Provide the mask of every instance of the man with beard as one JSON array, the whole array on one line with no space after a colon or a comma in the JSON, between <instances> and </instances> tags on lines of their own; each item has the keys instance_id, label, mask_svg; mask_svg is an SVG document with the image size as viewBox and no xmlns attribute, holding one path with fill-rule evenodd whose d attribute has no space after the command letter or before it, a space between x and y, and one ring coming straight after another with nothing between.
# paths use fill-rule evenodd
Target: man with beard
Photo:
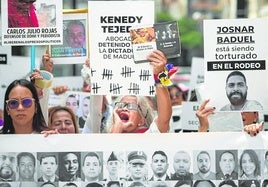
<instances>
[{"instance_id":1,"label":"man with beard","mask_svg":"<svg viewBox=\"0 0 268 187\"><path fill-rule=\"evenodd\" d=\"M253 100L247 100L247 92L248 88L245 76L242 72L238 71L232 71L227 77L226 82L226 86L225 88L227 96L230 102L231 103L226 105L219 110L223 111L248 110L255 110L253 111L263 110L263 108L261 104L257 101Z\"/></svg>"},{"instance_id":2,"label":"man with beard","mask_svg":"<svg viewBox=\"0 0 268 187\"><path fill-rule=\"evenodd\" d=\"M0 181L14 181L15 179L15 154L13 153L0 153Z\"/></svg>"},{"instance_id":3,"label":"man with beard","mask_svg":"<svg viewBox=\"0 0 268 187\"><path fill-rule=\"evenodd\" d=\"M238 174L235 170L235 166L236 160L235 154L231 151L230 150L226 150L221 153L220 152L219 160L218 165L219 163L220 172L219 170L216 174L216 179L219 180L237 180L238 178Z\"/></svg>"},{"instance_id":4,"label":"man with beard","mask_svg":"<svg viewBox=\"0 0 268 187\"><path fill-rule=\"evenodd\" d=\"M194 179L197 180L215 180L216 176L211 170L210 172L211 162L211 158L208 152L206 151L201 151L197 156L197 164L199 171L195 174L194 175Z\"/></svg>"},{"instance_id":5,"label":"man with beard","mask_svg":"<svg viewBox=\"0 0 268 187\"><path fill-rule=\"evenodd\" d=\"M173 174L171 174L171 180L187 180L192 181L193 179L193 175L194 174L190 173L191 160L190 156L187 152L183 151L179 151L175 153L173 160L173 166L175 173Z\"/></svg>"},{"instance_id":6,"label":"man with beard","mask_svg":"<svg viewBox=\"0 0 268 187\"><path fill-rule=\"evenodd\" d=\"M169 167L167 155L166 156L165 152L158 150L160 151L155 151L152 156L152 160L151 167L153 172L153 176L151 177L150 181L161 181L170 180L170 179L166 172L167 172L168 167Z\"/></svg>"}]
</instances>

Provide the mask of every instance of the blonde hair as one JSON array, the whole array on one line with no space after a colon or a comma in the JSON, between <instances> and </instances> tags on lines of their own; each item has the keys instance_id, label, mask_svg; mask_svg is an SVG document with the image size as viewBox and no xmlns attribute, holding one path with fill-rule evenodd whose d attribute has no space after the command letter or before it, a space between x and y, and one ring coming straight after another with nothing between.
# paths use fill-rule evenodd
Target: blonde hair
<instances>
[{"instance_id":1,"label":"blonde hair","mask_svg":"<svg viewBox=\"0 0 268 187\"><path fill-rule=\"evenodd\" d=\"M53 106L55 107L50 107L48 111L49 112L48 115L49 119L48 120L48 125L51 129L53 119L53 115L57 112L60 111L64 111L68 112L71 116L75 130L75 133L79 133L79 129L76 116L75 115L71 108L64 106Z\"/></svg>"},{"instance_id":2,"label":"blonde hair","mask_svg":"<svg viewBox=\"0 0 268 187\"><path fill-rule=\"evenodd\" d=\"M149 128L153 121L155 117L154 114L152 107L150 106L146 97L145 96L141 96L129 95L127 96L136 97L137 101L137 103L139 107L138 111L143 118L145 119L145 123L144 126L148 128ZM114 123L113 116L114 115L111 115L108 120L106 132L110 132L110 130ZM128 97L126 96L120 96L115 99L115 103L118 102L120 102L124 97ZM113 109L114 111L114 108Z\"/></svg>"}]
</instances>

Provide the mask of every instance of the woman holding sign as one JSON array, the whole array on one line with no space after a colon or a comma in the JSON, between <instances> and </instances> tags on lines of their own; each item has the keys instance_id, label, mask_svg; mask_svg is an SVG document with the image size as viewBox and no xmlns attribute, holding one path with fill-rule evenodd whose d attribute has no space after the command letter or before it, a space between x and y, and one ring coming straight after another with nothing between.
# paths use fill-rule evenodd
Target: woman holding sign
<instances>
[{"instance_id":1,"label":"woman holding sign","mask_svg":"<svg viewBox=\"0 0 268 187\"><path fill-rule=\"evenodd\" d=\"M168 90L166 86L160 81L156 77L162 77L159 75L165 74L164 72L166 67L167 59L165 55L159 50L155 50L148 56L148 60L153 68L153 72L155 76L156 86L157 108L158 116L154 117L153 113L151 108L145 99L145 97L141 97L132 95L124 96L118 99L115 105L113 113L113 123L110 129L110 133L139 133L150 132L163 133L169 131L169 122L171 117L172 109L171 103ZM167 79L169 78L167 75Z\"/></svg>"}]
</instances>

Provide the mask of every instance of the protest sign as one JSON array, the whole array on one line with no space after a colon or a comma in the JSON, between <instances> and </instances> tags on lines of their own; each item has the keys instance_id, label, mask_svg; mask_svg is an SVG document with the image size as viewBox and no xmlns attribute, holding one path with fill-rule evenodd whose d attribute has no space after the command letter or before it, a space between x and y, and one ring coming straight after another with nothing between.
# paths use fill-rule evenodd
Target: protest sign
<instances>
[{"instance_id":1,"label":"protest sign","mask_svg":"<svg viewBox=\"0 0 268 187\"><path fill-rule=\"evenodd\" d=\"M39 45L58 44L62 44L62 1L46 0L39 0L35 2L31 2L27 4L23 4L23 2L10 0L2 0L1 3L2 12L8 12L8 14L2 14L2 45L22 46L25 45Z\"/></svg>"},{"instance_id":2,"label":"protest sign","mask_svg":"<svg viewBox=\"0 0 268 187\"><path fill-rule=\"evenodd\" d=\"M198 131L199 121L196 115L196 111L198 110L199 104L196 102L182 102L182 108L181 119L182 127L183 131Z\"/></svg>"},{"instance_id":3,"label":"protest sign","mask_svg":"<svg viewBox=\"0 0 268 187\"><path fill-rule=\"evenodd\" d=\"M87 13L67 13L63 14L63 45L52 45L50 46L50 50L51 58L53 58L55 64L71 64L84 63L86 59L88 56L88 46L87 17Z\"/></svg>"},{"instance_id":4,"label":"protest sign","mask_svg":"<svg viewBox=\"0 0 268 187\"><path fill-rule=\"evenodd\" d=\"M209 105L216 107L216 110L223 111L232 111L236 110L251 111L268 110L268 99L264 93L268 93L268 84L265 80L268 72L267 67L267 54L265 50L268 46L267 36L268 26L268 20L263 18L257 19L238 19L204 20L204 42L205 82L205 93L201 93L202 100L207 98L211 99ZM233 78L229 79L229 74ZM206 97L202 97L202 95L206 95Z\"/></svg>"},{"instance_id":5,"label":"protest sign","mask_svg":"<svg viewBox=\"0 0 268 187\"><path fill-rule=\"evenodd\" d=\"M155 90L154 86L153 73L149 64L150 63L136 64L134 63L130 36L129 32L131 27L137 25L145 25L154 23L154 1L88 1L89 13L89 21L88 19L89 27L90 50L91 76L91 94L98 95L104 95L108 94L113 95L155 95Z\"/></svg>"}]
</instances>

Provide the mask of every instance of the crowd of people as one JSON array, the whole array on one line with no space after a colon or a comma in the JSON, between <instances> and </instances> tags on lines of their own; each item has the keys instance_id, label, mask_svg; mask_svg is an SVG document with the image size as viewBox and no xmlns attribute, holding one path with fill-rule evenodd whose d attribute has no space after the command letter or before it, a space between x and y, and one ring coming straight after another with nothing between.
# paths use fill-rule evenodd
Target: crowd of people
<instances>
[{"instance_id":1,"label":"crowd of people","mask_svg":"<svg viewBox=\"0 0 268 187\"><path fill-rule=\"evenodd\" d=\"M43 79L39 69L35 69L30 76L30 80L24 79L14 80L6 89L3 112L0 112L2 134L42 134L46 137L51 134L86 133L165 133L170 132L170 123L173 106L181 106L183 101L187 101L188 93L175 83L170 86L166 86L158 82L155 84L156 94L155 98L132 95L117 96L110 104L106 96L94 96L86 97L79 103L75 95L69 95L66 99L65 106L56 106L48 108L47 90L39 87L35 84L36 80ZM44 154L38 156L39 164L42 175L38 178L38 182L43 182L42 186L52 186L60 180L70 181L63 186L77 186L73 181L88 181L94 187L99 185L99 181L103 180L106 187L123 187L126 181L134 181L128 186L144 186L143 182L147 180L154 181L164 181L173 180L178 181L175 186L188 186L192 187L215 186L212 180L223 180L218 186L238 186L233 181L239 178L245 187L252 185L252 180L257 187L261 176L260 161L255 151L250 149L243 152L239 160L240 173L235 170L234 162L238 161L231 149L220 153L218 165L220 169L216 172L211 171L211 154L205 150L198 152L197 159L198 172L194 173L190 172L191 160L189 153L185 151L176 152L173 159L174 172L170 174L166 173L169 167L168 156L164 151L155 151L152 156L152 176L148 179L146 164L148 158L144 152L131 152L128 156L129 176L121 179L117 172L117 166L120 161L112 152L107 162L107 168L110 178L102 179L101 174L103 167L100 155L95 152L90 152L82 156L76 152L60 153L58 157L53 154ZM223 107L222 111L231 109L240 111L244 126L243 130L252 136L256 136L263 128L263 122L259 122L259 110L263 109L259 102L246 99L247 86L245 76L240 72L232 72L226 79L226 92L230 103ZM34 181L34 170L36 163L32 153L24 152L16 156L18 163L22 162L29 171L25 172L21 166L18 170L20 181ZM209 132L209 116L215 114L215 107L207 106L210 100L203 100L195 113L199 121L199 132ZM159 75L165 69L167 62L166 56L157 49L148 56L154 74ZM82 86L84 92L90 92L89 60L87 59L81 71L84 82ZM44 70L53 73L53 61L48 54L44 54L42 58ZM13 168L4 174L0 167L0 177L10 180L15 180ZM57 85L52 90L56 95L65 93L69 87L65 85ZM77 111L79 104L83 106L82 115L77 117ZM239 86L242 93L233 93L232 89ZM9 162L13 162L14 155L9 155L5 157ZM249 106L253 106L255 111L242 111ZM94 111L90 111L90 104L96 106ZM157 183L158 186L166 187L166 184ZM250 180L251 184L244 184L246 180ZM225 166L228 161L229 167ZM110 181L119 181L114 183ZM55 174L58 169L59 173Z\"/></svg>"}]
</instances>

